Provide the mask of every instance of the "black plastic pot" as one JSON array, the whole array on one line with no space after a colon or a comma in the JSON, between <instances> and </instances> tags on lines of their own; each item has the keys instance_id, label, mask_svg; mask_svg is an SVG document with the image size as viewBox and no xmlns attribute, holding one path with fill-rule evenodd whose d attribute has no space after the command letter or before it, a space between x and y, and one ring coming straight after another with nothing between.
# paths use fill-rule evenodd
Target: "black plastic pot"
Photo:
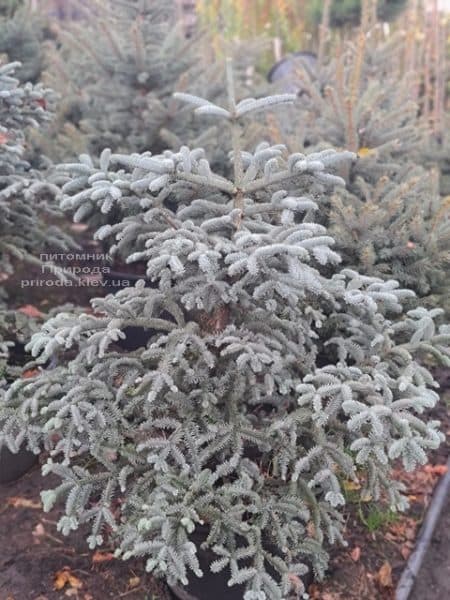
<instances>
[{"instance_id":1,"label":"black plastic pot","mask_svg":"<svg viewBox=\"0 0 450 600\"><path fill-rule=\"evenodd\" d=\"M193 574L190 575L188 586L171 586L171 590L175 597L181 600L242 600L245 588L237 585L229 587L227 583L230 577L229 569L225 568L220 573L212 573L210 569L210 564L218 557L211 551L200 547L207 537L208 531L207 527L200 527L195 530L191 536L191 541L197 546L197 555L203 575L200 579Z\"/></svg>"},{"instance_id":2,"label":"black plastic pot","mask_svg":"<svg viewBox=\"0 0 450 600\"><path fill-rule=\"evenodd\" d=\"M103 279L107 284L106 288L116 292L123 289L126 289L135 285L138 280L145 280L145 286L154 288L158 286L155 282L151 282L145 275L134 272L130 266L130 271L118 271L112 269L108 272L103 274ZM147 343L156 333L154 329L132 326L123 329L126 338L118 341L117 344L121 349L128 351L134 351L141 347L146 347ZM144 264L138 263L137 268L144 268Z\"/></svg>"},{"instance_id":3,"label":"black plastic pot","mask_svg":"<svg viewBox=\"0 0 450 600\"><path fill-rule=\"evenodd\" d=\"M210 569L211 564L218 556L208 549L203 549L200 547L207 537L207 529L204 527L195 530L191 537L191 541L197 546L197 555L201 569L203 573L203 577L199 578L192 574L189 578L189 582L187 586L170 586L173 596L180 600L242 600L244 596L245 586L239 585L228 586L228 582L230 578L230 571L226 568L218 573L212 573ZM305 588L309 587L313 580L310 570L307 575L302 577ZM245 566L245 561L242 561L242 565ZM271 575L275 575L272 571Z\"/></svg>"},{"instance_id":4,"label":"black plastic pot","mask_svg":"<svg viewBox=\"0 0 450 600\"><path fill-rule=\"evenodd\" d=\"M125 339L121 339L116 343L121 349L132 352L140 348L145 348L147 344L151 337L155 335L156 332L154 330L136 326L124 327L123 331L127 337Z\"/></svg>"},{"instance_id":5,"label":"black plastic pot","mask_svg":"<svg viewBox=\"0 0 450 600\"><path fill-rule=\"evenodd\" d=\"M4 446L0 450L0 484L5 484L17 480L32 468L38 461L38 456L29 451L24 448L20 449L18 453L15 454L11 452ZM16 341L10 352L9 359L11 364L21 369L30 359L30 355L26 354L24 344ZM8 375L5 379L10 383L14 380Z\"/></svg>"},{"instance_id":6,"label":"black plastic pot","mask_svg":"<svg viewBox=\"0 0 450 600\"><path fill-rule=\"evenodd\" d=\"M144 279L146 283L146 287L152 287L155 285L146 278L144 274L139 274L131 271L121 271L112 269L108 272L103 274L103 281L107 283L106 288L116 292L123 289L126 289L135 285L137 281ZM154 330L131 326L124 329L126 338L117 342L117 345L122 349L128 351L133 351L141 347L145 347L150 338L155 334Z\"/></svg>"},{"instance_id":7,"label":"black plastic pot","mask_svg":"<svg viewBox=\"0 0 450 600\"><path fill-rule=\"evenodd\" d=\"M276 83L280 84L284 93L294 93L300 96L307 91L302 88L297 72L299 65L306 69L311 76L315 77L317 69L317 55L308 51L301 51L293 53L274 64L267 75L267 78L270 83Z\"/></svg>"},{"instance_id":8,"label":"black plastic pot","mask_svg":"<svg viewBox=\"0 0 450 600\"><path fill-rule=\"evenodd\" d=\"M236 586L228 587L227 582L230 574L225 571L215 574L210 571L208 566L208 570L205 570L202 578L194 577L187 587L175 586L171 586L170 589L175 598L182 600L242 600L244 596L244 586Z\"/></svg>"},{"instance_id":9,"label":"black plastic pot","mask_svg":"<svg viewBox=\"0 0 450 600\"><path fill-rule=\"evenodd\" d=\"M5 446L0 451L0 484L4 484L12 482L18 479L30 470L38 461L38 456L23 448L16 454L11 453Z\"/></svg>"}]
</instances>

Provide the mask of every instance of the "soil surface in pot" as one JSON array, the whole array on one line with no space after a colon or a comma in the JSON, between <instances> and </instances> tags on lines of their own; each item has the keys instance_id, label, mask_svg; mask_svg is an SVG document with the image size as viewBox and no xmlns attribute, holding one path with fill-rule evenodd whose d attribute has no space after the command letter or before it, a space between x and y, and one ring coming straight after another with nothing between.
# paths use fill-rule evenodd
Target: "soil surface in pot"
<instances>
[{"instance_id":1,"label":"soil surface in pot","mask_svg":"<svg viewBox=\"0 0 450 600\"><path fill-rule=\"evenodd\" d=\"M147 287L156 287L157 284L152 283L146 276L147 263L143 262L131 263L132 264L125 263L119 260L115 260L107 269L103 274L103 281L106 285L107 291L118 291L135 285L138 280L145 279Z\"/></svg>"},{"instance_id":2,"label":"soil surface in pot","mask_svg":"<svg viewBox=\"0 0 450 600\"><path fill-rule=\"evenodd\" d=\"M56 267L63 269L67 269L67 273L76 273L83 283L67 281L63 286L49 270L37 265L19 261L14 266L14 273L10 275L2 283L8 298L8 306L12 308L31 304L43 312L66 303L73 303L79 306L89 306L92 298L104 296L111 291L102 285L102 268L112 266L103 259L104 253L97 241L92 240L92 233L84 224L72 224L68 221L63 220L61 224L69 235L73 237L80 249L63 253L63 258L53 261ZM52 248L42 248L41 253L59 253L59 250ZM79 255L85 258L75 259L70 258Z\"/></svg>"}]
</instances>

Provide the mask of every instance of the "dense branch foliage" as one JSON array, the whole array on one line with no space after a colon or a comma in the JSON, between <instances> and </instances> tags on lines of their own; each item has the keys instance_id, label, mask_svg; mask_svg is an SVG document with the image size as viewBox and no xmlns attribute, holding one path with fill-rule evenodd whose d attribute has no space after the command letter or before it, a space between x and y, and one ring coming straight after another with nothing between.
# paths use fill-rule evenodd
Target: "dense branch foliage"
<instances>
[{"instance_id":1,"label":"dense branch foliage","mask_svg":"<svg viewBox=\"0 0 450 600\"><path fill-rule=\"evenodd\" d=\"M66 511L58 526L65 535L85 522L91 523L90 548L102 544L108 532L114 537L119 557L146 556L148 570L185 585L191 575L202 576L192 535L207 527L207 545L216 557L209 568L230 571L230 585L244 584L244 600L277 600L288 597L293 575L303 576L309 564L320 577L326 565L325 543L340 540L343 481L360 478L364 495L389 498L392 507L402 507L401 486L390 478L390 462L400 457L408 470L426 461L426 452L440 443L438 424L422 416L438 399L433 378L417 359L430 352L450 364L448 327L436 324L442 311L419 308L403 314L402 304L414 294L394 281L365 276L340 266L333 239L316 218L322 209L313 199L345 183L335 172L356 158L352 153L331 151L288 154L283 146L261 143L254 152L240 151L240 126L248 115L293 101L292 95L236 101L230 77L230 102L227 108L188 94L177 94L200 114L230 125L233 144L231 179L213 172L203 149L183 147L178 152L122 154L103 151L99 162L83 155L78 163L63 165L65 203L73 206L80 218L122 203L139 208L119 222L101 227L98 238L112 236L115 250L132 261L145 261L152 288L143 283L93 302L93 313L78 316L65 312L48 321L28 346L42 363L58 356L56 369L45 369L33 379L15 381L0 403L0 441L14 451L25 441L36 452L44 446L51 452L43 472L59 475L62 484L42 494L46 510L63 497ZM145 328L149 343L132 352L119 349L130 326Z\"/></svg>"},{"instance_id":2,"label":"dense branch foliage","mask_svg":"<svg viewBox=\"0 0 450 600\"><path fill-rule=\"evenodd\" d=\"M39 263L39 254L48 248L64 250L74 246L71 240L57 227L50 224L55 215L60 214L59 208L60 190L46 179L43 173L31 167L25 157L26 137L30 129L36 128L47 122L52 117L49 111L54 99L54 93L40 84L20 84L14 75L19 63L9 63L0 67L0 269L4 278L12 274L18 261L25 261L35 264ZM12 311L7 311L2 293L2 300L0 304L0 339L3 340L9 330L16 332L22 330L24 325L20 316L14 317ZM6 359L7 353L6 346L2 354L2 359Z\"/></svg>"},{"instance_id":3,"label":"dense branch foliage","mask_svg":"<svg viewBox=\"0 0 450 600\"><path fill-rule=\"evenodd\" d=\"M345 265L368 275L393 277L403 285L413 288L420 297L430 296L443 307L448 295L447 270L450 263L450 216L448 199L441 197L433 176L425 168L424 152L429 146L429 133L415 97L418 79L408 62L412 50L400 35L393 35L384 40L379 28L375 27L367 32L361 31L354 41L339 50L336 57L306 65L300 56L289 74L290 80L280 82L282 86L295 85L300 95L296 106L272 121L272 131L288 139L291 148L300 140L308 151L319 151L329 147L350 149L359 157L351 166L340 171L346 182L346 189L337 190L332 199L322 202L321 223L331 228Z\"/></svg>"},{"instance_id":4,"label":"dense branch foliage","mask_svg":"<svg viewBox=\"0 0 450 600\"><path fill-rule=\"evenodd\" d=\"M177 149L184 143L206 145L214 151L220 149L216 142L217 131L207 131L194 120L190 111L172 97L173 90L185 91L189 80L193 82L197 93L206 94L213 100L226 96L220 66L215 62L214 53L208 42L198 33L186 40L183 29L177 21L178 14L175 3L162 3L158 0L124 1L107 0L102 2L95 1L80 10L82 18L60 29L56 46L49 53L48 83L65 97L65 120L72 120L72 125L62 124L65 129L58 150L73 159L71 139L84 143L84 150L96 153L108 146L114 151L159 152L168 147ZM252 79L246 72L253 65L254 53L247 50L239 56L242 86L247 88L246 79ZM221 155L213 160L223 160L223 150Z\"/></svg>"}]
</instances>

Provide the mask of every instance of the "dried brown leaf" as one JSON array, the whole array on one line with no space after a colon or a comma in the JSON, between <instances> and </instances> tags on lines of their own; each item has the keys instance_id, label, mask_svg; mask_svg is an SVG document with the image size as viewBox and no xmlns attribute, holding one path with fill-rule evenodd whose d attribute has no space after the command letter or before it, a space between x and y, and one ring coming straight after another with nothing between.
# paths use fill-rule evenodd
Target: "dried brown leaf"
<instances>
[{"instance_id":1,"label":"dried brown leaf","mask_svg":"<svg viewBox=\"0 0 450 600\"><path fill-rule=\"evenodd\" d=\"M409 557L411 553L411 547L408 545L410 544L405 544L401 547L400 552L404 560L407 560Z\"/></svg>"},{"instance_id":2,"label":"dried brown leaf","mask_svg":"<svg viewBox=\"0 0 450 600\"><path fill-rule=\"evenodd\" d=\"M36 318L40 318L44 315L43 314L38 308L33 305L29 304L17 308L18 312L19 312L29 317Z\"/></svg>"},{"instance_id":3,"label":"dried brown leaf","mask_svg":"<svg viewBox=\"0 0 450 600\"><path fill-rule=\"evenodd\" d=\"M114 554L110 552L107 552L97 551L93 554L92 558L92 562L95 563L99 563L108 562L114 559Z\"/></svg>"},{"instance_id":4,"label":"dried brown leaf","mask_svg":"<svg viewBox=\"0 0 450 600\"><path fill-rule=\"evenodd\" d=\"M21 497L11 497L7 499L7 505L16 508L22 508L39 509L43 508L40 502L25 498Z\"/></svg>"},{"instance_id":5,"label":"dried brown leaf","mask_svg":"<svg viewBox=\"0 0 450 600\"><path fill-rule=\"evenodd\" d=\"M351 557L354 562L360 561L359 560L361 556L361 549L359 546L355 546L352 550L350 554Z\"/></svg>"},{"instance_id":6,"label":"dried brown leaf","mask_svg":"<svg viewBox=\"0 0 450 600\"><path fill-rule=\"evenodd\" d=\"M80 579L75 576L68 567L66 567L54 574L54 590L62 590L67 586L76 590L80 589L83 585Z\"/></svg>"},{"instance_id":7,"label":"dried brown leaf","mask_svg":"<svg viewBox=\"0 0 450 600\"><path fill-rule=\"evenodd\" d=\"M140 577L136 576L129 578L128 584L130 588L135 588L139 586L140 584Z\"/></svg>"},{"instance_id":8,"label":"dried brown leaf","mask_svg":"<svg viewBox=\"0 0 450 600\"><path fill-rule=\"evenodd\" d=\"M392 587L393 584L392 579L392 568L389 562L385 561L379 570L377 574L377 579L380 586L385 587Z\"/></svg>"}]
</instances>

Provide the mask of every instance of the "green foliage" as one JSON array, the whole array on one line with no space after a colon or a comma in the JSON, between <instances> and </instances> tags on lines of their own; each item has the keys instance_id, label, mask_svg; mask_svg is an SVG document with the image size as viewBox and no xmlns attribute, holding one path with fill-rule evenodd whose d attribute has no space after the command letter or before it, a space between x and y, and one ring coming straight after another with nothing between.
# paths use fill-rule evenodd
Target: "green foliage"
<instances>
[{"instance_id":1,"label":"green foliage","mask_svg":"<svg viewBox=\"0 0 450 600\"><path fill-rule=\"evenodd\" d=\"M450 195L450 137L448 133L448 124L447 122L445 130L441 136L430 136L428 147L424 151L422 147L421 158L425 160L426 164L435 166L439 169L440 187L441 195L448 199Z\"/></svg>"},{"instance_id":2,"label":"green foliage","mask_svg":"<svg viewBox=\"0 0 450 600\"><path fill-rule=\"evenodd\" d=\"M16 10L24 4L24 0L0 0L0 16L10 17L14 14Z\"/></svg>"},{"instance_id":3,"label":"green foliage","mask_svg":"<svg viewBox=\"0 0 450 600\"><path fill-rule=\"evenodd\" d=\"M370 533L373 533L395 522L398 518L398 513L391 510L383 510L377 505L370 503L365 505L361 504L358 511L358 514L361 521Z\"/></svg>"},{"instance_id":4,"label":"green foliage","mask_svg":"<svg viewBox=\"0 0 450 600\"><path fill-rule=\"evenodd\" d=\"M172 98L172 91L184 91L188 80L194 81L196 93L207 93L213 100L224 95L223 82L216 65L211 64L211 50L199 36L187 40L176 18L175 3L162 3L157 0L146 0L142 2L119 2L108 0L99 5L94 4L85 9L86 19L68 26L60 31L58 44L50 54L49 83L65 97L64 115L62 120L72 119L76 130L84 139L85 149L96 154L106 146L114 151L159 152L168 147L178 149L183 142L205 145L210 140L209 148L221 148L216 139L217 132L200 129L188 111ZM243 85L247 77L246 70L252 63L253 54L241 55ZM73 158L72 136L69 131L65 156ZM224 160L223 154L214 160Z\"/></svg>"},{"instance_id":5,"label":"green foliage","mask_svg":"<svg viewBox=\"0 0 450 600\"><path fill-rule=\"evenodd\" d=\"M23 85L13 76L20 63L10 63L0 67L0 89L1 93L0 108L0 237L1 269L4 274L13 272L12 259L36 261L35 255L49 245L55 248L69 248L69 240L56 228L48 225L43 218L43 214L54 215L58 213L59 189L43 177L43 173L31 168L25 157L26 134L30 128L36 128L46 123L51 117L49 110L54 100L54 93L40 84L35 85L28 83Z\"/></svg>"},{"instance_id":6,"label":"green foliage","mask_svg":"<svg viewBox=\"0 0 450 600\"><path fill-rule=\"evenodd\" d=\"M385 281L340 268L333 238L320 223L319 201L345 182L335 172L356 158L352 153L331 150L289 154L283 146L260 143L254 152L241 150L242 125L251 114L293 102L292 95L237 101L229 73L229 102L226 108L186 93L176 97L194 106L195 113L228 126L233 145L231 177L215 172L202 149L183 146L177 152L119 154L104 149L98 161L83 155L77 163L62 165L64 202L75 207L80 219L122 203L136 208L97 232L130 262L145 261L154 287L136 286L94 301L92 314L62 313L47 321L28 346L40 364L57 357L57 366L27 380L17 380L5 393L0 402L0 442L15 452L25 438L32 451L44 447L51 453L43 472L57 474L62 484L41 494L46 511L60 498L66 502L57 528L66 535L84 523L90 523L89 546L94 549L112 531L120 558L145 557L147 570L185 586L189 577L202 575L192 535L200 527L209 530L205 544L216 555L210 570L229 572L229 585L244 584L244 600L280 600L288 596L293 574L302 577L309 563L320 578L328 561L324 545L341 540L342 480L353 480L362 469L368 482L362 493L377 499L386 494L393 509L404 507L399 483L390 479L390 463L400 458L408 470L426 461L426 452L441 442L438 424L422 415L438 401L432 376L419 362L420 355L432 353L450 365L450 327L436 324L442 311L418 308L405 314L402 306L413 294L393 280ZM135 351L122 351L118 345L131 325L147 329L149 342Z\"/></svg>"},{"instance_id":7,"label":"green foliage","mask_svg":"<svg viewBox=\"0 0 450 600\"><path fill-rule=\"evenodd\" d=\"M330 10L330 26L334 28L339 27L360 25L361 15L362 0L332 0ZM377 0L377 17L383 21L389 21L395 18L406 6L407 0ZM314 22L321 23L324 1L322 0L310 0L308 4L308 10L309 18Z\"/></svg>"},{"instance_id":8,"label":"green foliage","mask_svg":"<svg viewBox=\"0 0 450 600\"><path fill-rule=\"evenodd\" d=\"M330 230L335 238L339 240L339 247L345 264L380 277L393 276L404 285L415 290L421 298L433 293L446 297L448 286L447 275L450 262L450 220L448 216L448 201L443 200L430 181L431 177L419 167L413 168L409 165L397 173L394 178L382 177L372 186L359 176L355 180L353 194L345 190L336 192L331 201L328 214Z\"/></svg>"},{"instance_id":9,"label":"green foliage","mask_svg":"<svg viewBox=\"0 0 450 600\"><path fill-rule=\"evenodd\" d=\"M45 22L42 16L25 7L18 10L12 15L8 15L5 17L0 17L0 54L6 56L8 62L21 62L21 67L17 71L16 76L23 82L38 82L41 78L44 65L44 51L43 44L45 37Z\"/></svg>"},{"instance_id":10,"label":"green foliage","mask_svg":"<svg viewBox=\"0 0 450 600\"><path fill-rule=\"evenodd\" d=\"M327 148L347 148L358 154L358 160L339 173L346 179L347 188L336 192L331 199L323 202L322 223L330 228L345 265L368 275L395 278L403 285L414 289L421 298L432 296L435 304L443 307L449 294L447 273L450 262L450 220L448 201L442 199L432 177L416 162L428 145L429 134L420 119L418 106L413 100L414 78L411 73L402 71L405 51L402 38L394 36L384 40L376 27L367 36L362 33L334 58L328 58L314 73L308 72L299 62L296 74L298 86L304 91L294 109L279 118L278 130L291 140L290 147L300 140L309 151Z\"/></svg>"},{"instance_id":11,"label":"green foliage","mask_svg":"<svg viewBox=\"0 0 450 600\"><path fill-rule=\"evenodd\" d=\"M359 159L345 177L350 186L354 178L361 175L366 182L375 183L381 176L394 174L426 143L427 131L418 121L418 106L412 99L411 91L414 81L411 73L400 74L396 62L396 54L401 52L402 39L397 37L383 41L376 38L379 32L376 28L369 37L360 32L354 42L348 44L345 50L329 57L311 73L299 60L294 76L297 86L304 91L297 104L297 110L289 113L280 122L281 133L294 141L300 139L305 147L322 147L348 148L357 153Z\"/></svg>"}]
</instances>

